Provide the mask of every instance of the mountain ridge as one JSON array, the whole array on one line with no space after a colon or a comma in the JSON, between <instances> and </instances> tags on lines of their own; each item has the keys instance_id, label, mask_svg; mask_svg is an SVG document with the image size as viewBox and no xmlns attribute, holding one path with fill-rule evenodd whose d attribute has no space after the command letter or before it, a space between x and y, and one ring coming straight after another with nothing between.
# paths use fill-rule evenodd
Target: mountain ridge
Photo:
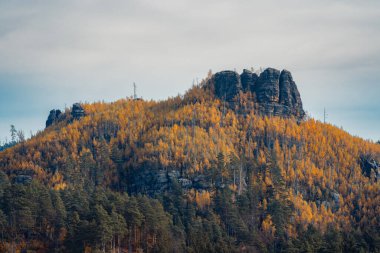
<instances>
[{"instance_id":1,"label":"mountain ridge","mask_svg":"<svg viewBox=\"0 0 380 253\"><path fill-rule=\"evenodd\" d=\"M234 96L228 101L215 96L210 77L187 91L184 95L157 102L131 99L123 99L110 103L80 104L65 112L56 121L34 137L0 153L0 181L0 195L4 197L0 204L0 221L5 234L4 243L0 243L1 250L16 244L21 251L28 244L43 252L58 250L65 252L95 252L103 249L110 252L116 248L126 251L187 252L275 252L285 251L302 252L309 250L316 252L377 252L379 219L378 214L380 184L378 178L380 155L380 145L350 135L339 128L315 120L261 113L257 95L232 88ZM279 73L278 91L269 96L271 102L288 101L281 94ZM17 225L12 220L20 220Z\"/></svg>"},{"instance_id":2,"label":"mountain ridge","mask_svg":"<svg viewBox=\"0 0 380 253\"><path fill-rule=\"evenodd\" d=\"M273 68L268 68L258 75L246 69L239 75L236 71L226 70L215 73L206 80L203 80L202 86L205 90L209 90L214 96L222 101L227 103L229 107L233 109L240 96L249 93L247 102L252 104L250 108L246 108L246 110L255 110L257 113L268 116L294 117L301 121L306 115L303 109L302 101L295 82L293 80L292 74L287 70L280 71ZM51 125L64 119L62 112L58 109L54 109L50 111L46 124L46 128ZM79 103L74 103L71 112L73 119L78 119L84 116L83 109Z\"/></svg>"}]
</instances>

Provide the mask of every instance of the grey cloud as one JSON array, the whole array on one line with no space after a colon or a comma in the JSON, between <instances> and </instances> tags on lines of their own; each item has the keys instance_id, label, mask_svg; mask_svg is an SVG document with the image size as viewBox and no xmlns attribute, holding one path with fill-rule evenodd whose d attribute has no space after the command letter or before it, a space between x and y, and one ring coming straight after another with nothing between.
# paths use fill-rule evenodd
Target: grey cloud
<instances>
[{"instance_id":1,"label":"grey cloud","mask_svg":"<svg viewBox=\"0 0 380 253\"><path fill-rule=\"evenodd\" d=\"M21 77L19 85L21 90L26 86L49 90L51 107L74 101L112 100L131 94L131 83L138 82L139 94L147 98L160 99L182 93L189 87L194 79L204 77L209 69L213 70L267 67L285 68L291 70L298 84L307 110L317 117L323 106L332 108L338 105L347 108L353 103L370 108L380 108L374 94L379 91L380 43L380 1L329 0L313 1L309 0L259 1L242 0L232 1L170 0L154 1L150 0L108 1L70 1L36 1L30 2L4 1L0 3L0 73L9 73ZM0 88L10 85L0 76ZM335 94L325 94L331 87ZM46 115L39 115L42 122ZM337 119L337 124L344 121Z\"/></svg>"}]
</instances>

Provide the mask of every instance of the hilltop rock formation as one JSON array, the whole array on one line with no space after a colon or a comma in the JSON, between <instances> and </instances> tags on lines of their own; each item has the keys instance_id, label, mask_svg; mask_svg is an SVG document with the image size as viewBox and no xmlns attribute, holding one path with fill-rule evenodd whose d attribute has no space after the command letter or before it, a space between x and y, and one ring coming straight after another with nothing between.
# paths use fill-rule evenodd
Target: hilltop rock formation
<instances>
[{"instance_id":1,"label":"hilltop rock formation","mask_svg":"<svg viewBox=\"0 0 380 253\"><path fill-rule=\"evenodd\" d=\"M242 93L251 92L255 97L254 101L257 106L258 113L270 116L293 117L301 120L305 115L302 104L302 101L296 85L290 72L286 70L279 71L273 68L267 68L258 76L257 74L245 69L241 75L240 75L234 71L224 71L216 73L211 79L207 85L212 89L216 97L233 104L234 103L234 99L241 91Z\"/></svg>"},{"instance_id":2,"label":"hilltop rock formation","mask_svg":"<svg viewBox=\"0 0 380 253\"><path fill-rule=\"evenodd\" d=\"M241 81L243 89L243 92L248 92L248 91L252 92L252 93L256 91L256 86L258 78L259 78L257 74L250 71L246 69L244 69L242 74L240 76Z\"/></svg>"},{"instance_id":3,"label":"hilltop rock formation","mask_svg":"<svg viewBox=\"0 0 380 253\"><path fill-rule=\"evenodd\" d=\"M48 127L52 125L61 121L63 121L66 119L70 119L69 115L61 112L59 109L54 109L50 111L48 118L46 122L46 127ZM74 103L76 104L73 104L70 114L71 114L71 119L78 120L83 117L85 116L85 112L83 108L79 103Z\"/></svg>"},{"instance_id":4,"label":"hilltop rock formation","mask_svg":"<svg viewBox=\"0 0 380 253\"><path fill-rule=\"evenodd\" d=\"M280 103L289 106L301 106L302 108L302 103L299 92L290 72L286 70L281 71L280 80Z\"/></svg>"},{"instance_id":5,"label":"hilltop rock formation","mask_svg":"<svg viewBox=\"0 0 380 253\"><path fill-rule=\"evenodd\" d=\"M56 110L54 109L50 111L48 118L46 122L46 127L48 127L59 120L62 114L63 113L59 110Z\"/></svg>"},{"instance_id":6,"label":"hilltop rock formation","mask_svg":"<svg viewBox=\"0 0 380 253\"><path fill-rule=\"evenodd\" d=\"M80 119L80 118L85 116L85 113L83 108L79 103L75 103L75 105L74 103L71 111L71 114L73 118L73 119L77 120Z\"/></svg>"},{"instance_id":7,"label":"hilltop rock formation","mask_svg":"<svg viewBox=\"0 0 380 253\"><path fill-rule=\"evenodd\" d=\"M239 74L233 71L224 71L216 73L213 77L214 81L214 87L215 95L220 98L223 98L229 101L233 99L238 92L243 89L242 88L241 82Z\"/></svg>"},{"instance_id":8,"label":"hilltop rock formation","mask_svg":"<svg viewBox=\"0 0 380 253\"><path fill-rule=\"evenodd\" d=\"M261 73L258 80L256 92L256 96L259 103L278 103L279 101L279 85L280 71L272 68L268 68Z\"/></svg>"}]
</instances>

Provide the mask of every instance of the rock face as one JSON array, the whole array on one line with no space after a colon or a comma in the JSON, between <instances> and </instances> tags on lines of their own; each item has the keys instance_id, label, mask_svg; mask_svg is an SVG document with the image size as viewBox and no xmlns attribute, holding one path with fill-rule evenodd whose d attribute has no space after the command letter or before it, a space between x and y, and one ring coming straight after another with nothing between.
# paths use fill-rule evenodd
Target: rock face
<instances>
[{"instance_id":1,"label":"rock face","mask_svg":"<svg viewBox=\"0 0 380 253\"><path fill-rule=\"evenodd\" d=\"M243 90L244 92L248 92L249 91L253 93L256 91L256 86L258 78L258 75L246 69L244 69L242 74L240 76L241 81Z\"/></svg>"},{"instance_id":2,"label":"rock face","mask_svg":"<svg viewBox=\"0 0 380 253\"><path fill-rule=\"evenodd\" d=\"M292 107L293 108L297 110L293 113L299 113L303 111L302 106L302 101L300 95L300 94L290 72L286 70L281 71L280 80L280 103L286 106Z\"/></svg>"},{"instance_id":3,"label":"rock face","mask_svg":"<svg viewBox=\"0 0 380 253\"><path fill-rule=\"evenodd\" d=\"M362 154L359 159L359 163L361 167L363 175L369 178L371 178L372 174L374 176L376 181L379 181L380 179L380 163L375 157L373 154Z\"/></svg>"},{"instance_id":4,"label":"rock face","mask_svg":"<svg viewBox=\"0 0 380 253\"><path fill-rule=\"evenodd\" d=\"M256 96L259 103L278 103L279 101L279 83L280 71L277 70L272 68L269 68L260 74L258 81L256 93Z\"/></svg>"},{"instance_id":5,"label":"rock face","mask_svg":"<svg viewBox=\"0 0 380 253\"><path fill-rule=\"evenodd\" d=\"M60 110L51 110L49 114L48 118L46 122L46 127L48 127L54 123L58 121L59 121L60 117L62 114Z\"/></svg>"},{"instance_id":6,"label":"rock face","mask_svg":"<svg viewBox=\"0 0 380 253\"><path fill-rule=\"evenodd\" d=\"M72 119L77 120L85 116L85 112L83 108L79 103L74 103L71 110L71 119L70 118L68 114L63 113L59 110L57 109L56 111L55 109L50 111L48 118L46 122L46 127L48 127L58 122L68 119L70 120Z\"/></svg>"},{"instance_id":7,"label":"rock face","mask_svg":"<svg viewBox=\"0 0 380 253\"><path fill-rule=\"evenodd\" d=\"M30 184L32 181L32 177L27 175L19 175L14 178L14 183L17 184L24 184L22 185Z\"/></svg>"},{"instance_id":8,"label":"rock face","mask_svg":"<svg viewBox=\"0 0 380 253\"><path fill-rule=\"evenodd\" d=\"M215 96L227 102L233 103L235 97L241 92L245 93L250 91L255 97L255 102L257 105L257 109L260 114L271 116L292 117L296 117L298 120L304 118L305 114L302 104L302 101L296 85L290 72L286 70L280 71L272 68L268 68L262 72L259 77L257 74L245 69L241 75L240 75L234 71L224 71L216 73L208 84L214 92Z\"/></svg>"},{"instance_id":9,"label":"rock face","mask_svg":"<svg viewBox=\"0 0 380 253\"><path fill-rule=\"evenodd\" d=\"M85 116L85 113L83 108L79 103L75 103L74 105L73 103L71 114L73 118L73 119L77 120Z\"/></svg>"},{"instance_id":10,"label":"rock face","mask_svg":"<svg viewBox=\"0 0 380 253\"><path fill-rule=\"evenodd\" d=\"M220 98L223 98L228 101L233 99L239 92L242 88L241 82L239 74L233 71L221 71L223 72L216 73L213 77L215 95Z\"/></svg>"}]
</instances>

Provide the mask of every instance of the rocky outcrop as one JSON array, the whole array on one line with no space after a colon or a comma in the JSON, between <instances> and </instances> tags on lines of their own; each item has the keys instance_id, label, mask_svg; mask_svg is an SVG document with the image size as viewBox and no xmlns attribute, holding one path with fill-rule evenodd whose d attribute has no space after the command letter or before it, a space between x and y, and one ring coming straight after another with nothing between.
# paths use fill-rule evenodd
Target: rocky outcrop
<instances>
[{"instance_id":1,"label":"rocky outcrop","mask_svg":"<svg viewBox=\"0 0 380 253\"><path fill-rule=\"evenodd\" d=\"M359 163L362 170L362 174L367 177L370 178L373 176L376 181L380 180L380 162L376 159L375 155L371 154L362 154L359 159Z\"/></svg>"},{"instance_id":2,"label":"rocky outcrop","mask_svg":"<svg viewBox=\"0 0 380 253\"><path fill-rule=\"evenodd\" d=\"M217 73L213 76L212 81L214 84L214 90L215 94L218 98L223 99L229 101L233 99L239 92L242 88L241 82L239 74L233 71L224 71Z\"/></svg>"},{"instance_id":3,"label":"rocky outcrop","mask_svg":"<svg viewBox=\"0 0 380 253\"><path fill-rule=\"evenodd\" d=\"M85 114L83 107L78 103L74 103L72 107L71 114L73 118L73 119L78 120L86 115Z\"/></svg>"},{"instance_id":4,"label":"rocky outcrop","mask_svg":"<svg viewBox=\"0 0 380 253\"><path fill-rule=\"evenodd\" d=\"M74 103L71 110L71 118L70 115L66 113L62 113L60 110L56 109L50 111L48 118L46 122L46 127L48 127L58 122L68 120L69 122L73 120L78 120L83 117L85 116L85 112L83 108L79 103Z\"/></svg>"},{"instance_id":5,"label":"rocky outcrop","mask_svg":"<svg viewBox=\"0 0 380 253\"><path fill-rule=\"evenodd\" d=\"M257 99L259 104L259 113L271 116L276 116L289 117L293 116L300 119L304 117L305 113L303 109L302 102L299 92L290 72L286 70L280 71L270 68L264 71L260 76L257 87L256 94Z\"/></svg>"},{"instance_id":6,"label":"rocky outcrop","mask_svg":"<svg viewBox=\"0 0 380 253\"><path fill-rule=\"evenodd\" d=\"M244 69L242 74L240 76L241 81L243 90L244 92L248 92L249 91L253 93L256 91L256 86L258 78L259 78L257 74L250 71L246 69Z\"/></svg>"},{"instance_id":7,"label":"rocky outcrop","mask_svg":"<svg viewBox=\"0 0 380 253\"><path fill-rule=\"evenodd\" d=\"M131 170L128 176L129 187L129 191L133 193L144 192L149 195L154 196L155 194L164 192L173 189L173 184L178 184L184 189L193 189L198 191L205 190L209 190L213 187L219 188L223 188L227 185L220 182L220 179L216 179L216 182L214 182L210 175L197 174L185 175L181 175L180 171L175 169L171 170L164 169L157 166L157 164L147 163L145 165L150 165L149 167L137 168Z\"/></svg>"},{"instance_id":8,"label":"rocky outcrop","mask_svg":"<svg viewBox=\"0 0 380 253\"><path fill-rule=\"evenodd\" d=\"M62 112L59 110L54 110L54 109L50 111L48 118L46 122L46 127L48 127L55 123L55 122L59 121L62 115Z\"/></svg>"},{"instance_id":9,"label":"rocky outcrop","mask_svg":"<svg viewBox=\"0 0 380 253\"><path fill-rule=\"evenodd\" d=\"M291 108L292 109L291 113L299 117L303 117L305 113L304 114L303 107L301 97L295 82L294 83L293 78L290 72L286 70L281 71L280 80L280 96L279 98L280 104L284 105Z\"/></svg>"},{"instance_id":10,"label":"rocky outcrop","mask_svg":"<svg viewBox=\"0 0 380 253\"><path fill-rule=\"evenodd\" d=\"M286 70L280 71L273 68L268 68L262 72L259 77L257 74L245 69L241 75L240 75L234 71L224 71L216 73L207 84L218 98L228 102L233 105L235 97L241 92L252 92L258 113L270 116L293 117L300 119L304 118L305 114L303 109L302 102L299 92L290 72Z\"/></svg>"},{"instance_id":11,"label":"rocky outcrop","mask_svg":"<svg viewBox=\"0 0 380 253\"><path fill-rule=\"evenodd\" d=\"M26 185L31 183L33 179L32 178L31 176L25 175L19 175L14 178L14 183L17 184L21 184Z\"/></svg>"},{"instance_id":12,"label":"rocky outcrop","mask_svg":"<svg viewBox=\"0 0 380 253\"><path fill-rule=\"evenodd\" d=\"M280 71L277 70L272 68L269 68L260 74L257 85L256 96L259 103L278 103L279 101L279 85Z\"/></svg>"}]
</instances>

